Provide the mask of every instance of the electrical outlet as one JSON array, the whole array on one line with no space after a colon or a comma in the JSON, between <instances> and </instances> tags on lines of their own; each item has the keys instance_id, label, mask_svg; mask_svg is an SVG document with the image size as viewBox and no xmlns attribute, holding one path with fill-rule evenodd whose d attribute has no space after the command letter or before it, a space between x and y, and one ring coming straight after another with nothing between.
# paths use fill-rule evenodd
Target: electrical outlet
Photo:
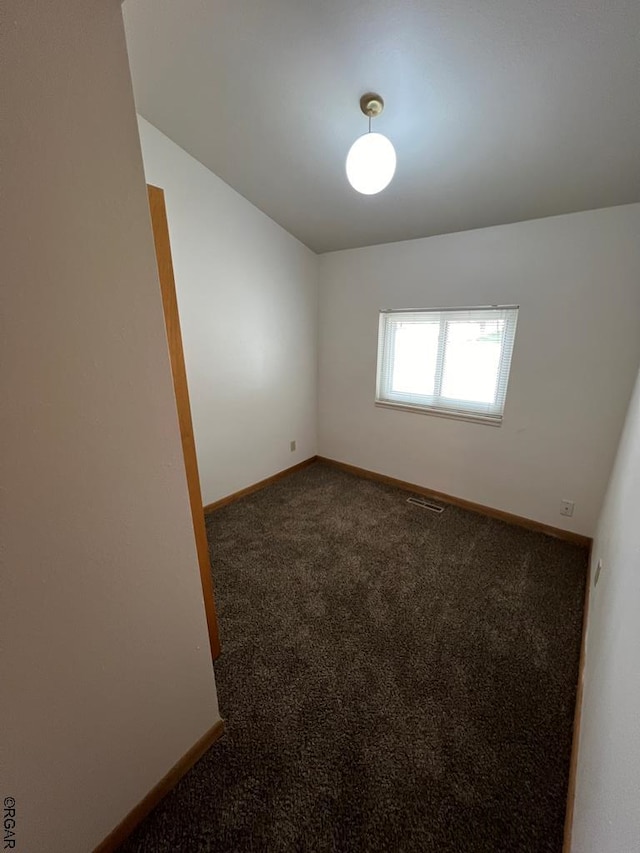
<instances>
[{"instance_id":1,"label":"electrical outlet","mask_svg":"<svg viewBox=\"0 0 640 853\"><path fill-rule=\"evenodd\" d=\"M563 499L561 505L560 514L568 517L572 517L574 512L574 501Z\"/></svg>"},{"instance_id":2,"label":"electrical outlet","mask_svg":"<svg viewBox=\"0 0 640 853\"><path fill-rule=\"evenodd\" d=\"M296 450L296 442L297 441L293 440L291 441L290 442L290 451L293 452Z\"/></svg>"},{"instance_id":3,"label":"electrical outlet","mask_svg":"<svg viewBox=\"0 0 640 853\"><path fill-rule=\"evenodd\" d=\"M597 565L595 575L594 583L594 587L597 586L600 577L601 571L603 567L603 563L602 559L599 559Z\"/></svg>"}]
</instances>

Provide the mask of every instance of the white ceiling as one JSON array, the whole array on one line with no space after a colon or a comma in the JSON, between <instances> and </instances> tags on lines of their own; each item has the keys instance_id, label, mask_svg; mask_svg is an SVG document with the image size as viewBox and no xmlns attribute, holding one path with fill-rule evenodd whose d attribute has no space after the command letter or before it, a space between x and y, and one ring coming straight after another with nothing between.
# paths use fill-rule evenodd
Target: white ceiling
<instances>
[{"instance_id":1,"label":"white ceiling","mask_svg":"<svg viewBox=\"0 0 640 853\"><path fill-rule=\"evenodd\" d=\"M318 252L451 232L640 200L640 2L634 0L297 0L125 0L124 11L136 102L143 116L303 242ZM397 149L398 167L392 185L378 196L360 196L347 183L343 164L350 144L367 129L357 101L368 90L379 91L387 106L373 128L388 135Z\"/></svg>"}]
</instances>

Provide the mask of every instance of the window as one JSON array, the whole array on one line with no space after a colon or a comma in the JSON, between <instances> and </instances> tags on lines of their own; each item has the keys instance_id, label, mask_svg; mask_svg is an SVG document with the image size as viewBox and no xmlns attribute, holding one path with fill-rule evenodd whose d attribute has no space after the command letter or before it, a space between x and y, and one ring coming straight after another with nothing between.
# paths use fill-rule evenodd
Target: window
<instances>
[{"instance_id":1,"label":"window","mask_svg":"<svg viewBox=\"0 0 640 853\"><path fill-rule=\"evenodd\" d=\"M376 404L426 412L500 425L502 420L518 312L518 306L501 306L434 310L381 311L379 327Z\"/></svg>"}]
</instances>

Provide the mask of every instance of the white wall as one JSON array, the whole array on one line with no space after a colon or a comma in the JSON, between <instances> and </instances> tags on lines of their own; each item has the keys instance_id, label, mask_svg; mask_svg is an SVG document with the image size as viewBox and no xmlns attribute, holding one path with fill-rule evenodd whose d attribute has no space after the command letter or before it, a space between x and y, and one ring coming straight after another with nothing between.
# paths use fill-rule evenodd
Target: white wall
<instances>
[{"instance_id":1,"label":"white wall","mask_svg":"<svg viewBox=\"0 0 640 853\"><path fill-rule=\"evenodd\" d=\"M320 333L319 454L588 536L593 534L640 355L638 320L640 316L640 205L632 205L330 254L320 257ZM374 407L378 311L382 308L420 308L515 303L521 305L504 421L501 428ZM559 515L560 501L575 500L575 516L570 520Z\"/></svg>"},{"instance_id":2,"label":"white wall","mask_svg":"<svg viewBox=\"0 0 640 853\"><path fill-rule=\"evenodd\" d=\"M138 135L119 3L100 0L8 0L3 5L2 46L3 185L2 260L2 455L0 671L1 792L17 801L16 849L41 853L85 853L99 843L219 717L168 358Z\"/></svg>"},{"instance_id":3,"label":"white wall","mask_svg":"<svg viewBox=\"0 0 640 853\"><path fill-rule=\"evenodd\" d=\"M141 117L139 124L147 182L164 188L203 500L206 505L316 454L317 352L317 256ZM296 452L290 452L290 440L296 440Z\"/></svg>"},{"instance_id":4,"label":"white wall","mask_svg":"<svg viewBox=\"0 0 640 853\"><path fill-rule=\"evenodd\" d=\"M577 775L577 784L572 843L573 853L630 853L640 848L640 567L640 378L639 374L592 550L592 585L587 640L584 695ZM593 586L598 558L603 560L603 567L597 587Z\"/></svg>"}]
</instances>

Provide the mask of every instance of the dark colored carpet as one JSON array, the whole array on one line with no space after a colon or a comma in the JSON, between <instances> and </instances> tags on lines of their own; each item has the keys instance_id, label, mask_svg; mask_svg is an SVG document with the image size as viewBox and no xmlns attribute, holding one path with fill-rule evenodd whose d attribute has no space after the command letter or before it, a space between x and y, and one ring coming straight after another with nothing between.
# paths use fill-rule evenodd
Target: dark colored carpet
<instances>
[{"instance_id":1,"label":"dark colored carpet","mask_svg":"<svg viewBox=\"0 0 640 853\"><path fill-rule=\"evenodd\" d=\"M585 549L449 506L441 516L406 504L407 493L317 464L211 515L207 521L224 649L216 668L218 692L228 731L122 847L123 853L177 851L436 851L440 853L557 853L561 851L586 569Z\"/></svg>"}]
</instances>

